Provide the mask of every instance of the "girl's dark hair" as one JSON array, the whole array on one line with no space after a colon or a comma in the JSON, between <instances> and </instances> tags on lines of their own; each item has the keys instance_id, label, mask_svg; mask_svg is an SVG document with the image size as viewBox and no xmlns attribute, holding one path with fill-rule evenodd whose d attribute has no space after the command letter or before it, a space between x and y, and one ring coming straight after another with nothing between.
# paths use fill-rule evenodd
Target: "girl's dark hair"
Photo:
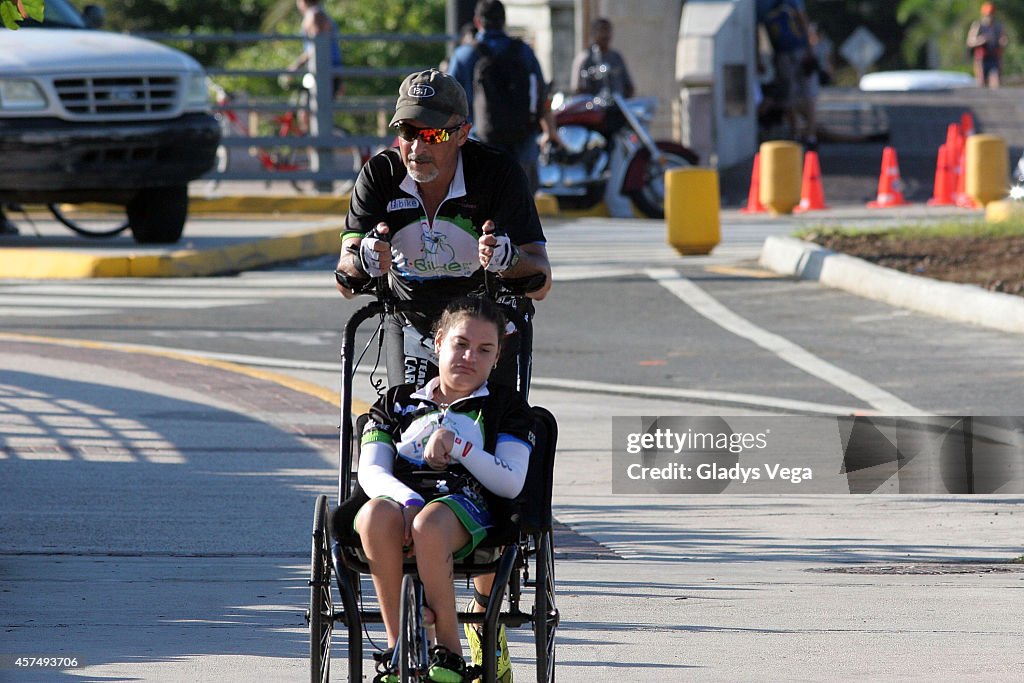
<instances>
[{"instance_id":1,"label":"girl's dark hair","mask_svg":"<svg viewBox=\"0 0 1024 683\"><path fill-rule=\"evenodd\" d=\"M495 324L497 330L498 346L500 352L501 342L505 334L506 322L504 314L498 306L490 300L482 297L468 296L455 299L446 306L436 326L436 331L444 334L462 318L467 317L481 320Z\"/></svg>"}]
</instances>

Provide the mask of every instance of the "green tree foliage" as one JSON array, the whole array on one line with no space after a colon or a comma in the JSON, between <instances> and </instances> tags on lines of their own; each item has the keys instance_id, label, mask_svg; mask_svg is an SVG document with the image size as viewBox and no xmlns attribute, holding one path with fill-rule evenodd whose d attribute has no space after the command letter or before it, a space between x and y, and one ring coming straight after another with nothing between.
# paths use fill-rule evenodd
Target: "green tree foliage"
<instances>
[{"instance_id":1,"label":"green tree foliage","mask_svg":"<svg viewBox=\"0 0 1024 683\"><path fill-rule=\"evenodd\" d=\"M279 0L208 0L198 3L193 0L123 0L116 2L101 2L106 12L106 28L113 31L132 32L200 33L205 34L258 32L265 14ZM237 46L226 43L183 43L174 46L187 52L207 66L219 65L237 50ZM78 0L76 4L81 8L87 0Z\"/></svg>"},{"instance_id":2,"label":"green tree foliage","mask_svg":"<svg viewBox=\"0 0 1024 683\"><path fill-rule=\"evenodd\" d=\"M925 51L930 42L937 51L938 65L945 69L970 67L965 44L966 35L970 24L977 16L980 3L970 0L901 0L897 16L899 22L906 26L906 37L903 49L908 61Z\"/></svg>"},{"instance_id":3,"label":"green tree foliage","mask_svg":"<svg viewBox=\"0 0 1024 683\"><path fill-rule=\"evenodd\" d=\"M934 50L938 68L971 72L971 59L964 44L970 23L980 16L981 0L900 0L893 2L882 0L806 0L810 20L817 22L838 49L855 28L865 26L885 45L885 52L876 65L875 70L927 68L929 51ZM1004 74L1024 73L1024 46L1018 44L1016 26L1024 26L1024 0L997 0L998 14L1011 40L1004 59Z\"/></svg>"},{"instance_id":4,"label":"green tree foliage","mask_svg":"<svg viewBox=\"0 0 1024 683\"><path fill-rule=\"evenodd\" d=\"M421 0L413 4L403 0L322 0L324 8L337 24L341 41L344 66L348 68L406 68L410 71L438 64L446 56L446 45L442 42L363 40L345 40L346 36L362 36L394 33L420 35L440 35L444 33L446 0ZM302 49L302 43L294 40L264 42L242 47L224 61L224 66L233 69L265 70L286 67ZM278 0L269 6L257 31L269 34L299 35L301 17L296 10L294 0ZM346 98L395 97L402 77L373 77L357 75L346 77ZM255 77L231 79L224 85L230 90L243 90L253 97L279 96L281 92L275 80ZM378 129L376 113L348 114L340 117L339 123L353 132L372 133Z\"/></svg>"},{"instance_id":5,"label":"green tree foliage","mask_svg":"<svg viewBox=\"0 0 1024 683\"><path fill-rule=\"evenodd\" d=\"M905 53L910 54L921 52L930 41L937 48L939 68L971 71L971 58L964 43L971 23L980 17L980 0L901 0L897 17L900 23L906 26ZM1011 41L1004 56L1003 75L1024 72L1024 48L1017 40L1018 33L1016 27L1024 23L1024 0L998 0L997 5L997 17L1002 23Z\"/></svg>"},{"instance_id":6,"label":"green tree foliage","mask_svg":"<svg viewBox=\"0 0 1024 683\"><path fill-rule=\"evenodd\" d=\"M445 43L412 41L404 42L376 40L372 41L346 41L345 36L353 36L396 33L401 34L438 35L444 33L446 0L420 0L412 4L406 0L321 0L324 8L337 24L342 40L343 58L346 66L375 68L402 67L416 68L439 64L446 54ZM261 31L298 34L301 18L295 8L294 0L277 0L266 12ZM361 78L348 78L347 89L349 95L375 95L396 93L401 78ZM291 47L292 53L278 64L286 64L302 47L294 43Z\"/></svg>"},{"instance_id":7,"label":"green tree foliage","mask_svg":"<svg viewBox=\"0 0 1024 683\"><path fill-rule=\"evenodd\" d=\"M422 35L444 34L446 0L322 0L323 7L339 26L345 68L419 68L437 64L447 55L444 42L346 40L346 36L396 33ZM207 0L201 4L190 0L123 0L107 3L107 28L114 31L212 34L233 33L261 33L267 35L299 36L301 18L293 0ZM284 39L249 43L203 43L183 40L173 45L192 55L207 67L262 71L286 68L304 47L299 39ZM402 77L366 77L357 75L346 78L346 96L351 97L395 97ZM232 91L244 91L252 98L281 98L282 91L275 78L251 77L217 77L218 83ZM351 130L360 131L377 128L375 114L362 117L346 116L341 123ZM80 7L90 0L75 0Z\"/></svg>"},{"instance_id":8,"label":"green tree foliage","mask_svg":"<svg viewBox=\"0 0 1024 683\"><path fill-rule=\"evenodd\" d=\"M0 0L0 20L6 29L15 30L19 27L19 22L26 18L29 17L38 21L42 21L44 14L44 4L43 0Z\"/></svg>"}]
</instances>

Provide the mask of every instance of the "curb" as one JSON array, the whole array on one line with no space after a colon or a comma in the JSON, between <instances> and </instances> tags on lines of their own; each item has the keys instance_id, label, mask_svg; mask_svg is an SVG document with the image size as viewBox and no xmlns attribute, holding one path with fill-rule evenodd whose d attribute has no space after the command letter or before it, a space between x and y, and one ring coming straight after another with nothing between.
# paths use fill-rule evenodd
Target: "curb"
<instances>
[{"instance_id":1,"label":"curb","mask_svg":"<svg viewBox=\"0 0 1024 683\"><path fill-rule=\"evenodd\" d=\"M254 213L284 213L331 214L346 215L350 204L350 195L321 197L317 196L228 196L223 197L197 195L189 197L189 214ZM581 211L560 211L556 196L538 192L535 198L535 203L538 214L543 217L555 217L567 215L611 216L606 207L602 201L589 210Z\"/></svg>"},{"instance_id":2,"label":"curb","mask_svg":"<svg viewBox=\"0 0 1024 683\"><path fill-rule=\"evenodd\" d=\"M178 250L165 253L109 255L83 254L70 251L42 250L30 248L16 248L0 249L0 263L4 264L0 277L14 279L52 279L142 277L197 277L233 273L277 263L330 254L338 252L340 225L311 232L301 232L204 250Z\"/></svg>"},{"instance_id":3,"label":"curb","mask_svg":"<svg viewBox=\"0 0 1024 683\"><path fill-rule=\"evenodd\" d=\"M1024 297L988 291L978 286L946 282L906 274L791 237L770 235L764 242L759 260L761 266L780 274L811 280L870 299L956 321L971 323L1011 333L1024 333Z\"/></svg>"},{"instance_id":4,"label":"curb","mask_svg":"<svg viewBox=\"0 0 1024 683\"><path fill-rule=\"evenodd\" d=\"M349 211L350 195L338 196L226 196L222 197L210 196L191 196L189 200L189 214L254 213L279 213L334 214L343 216Z\"/></svg>"},{"instance_id":5,"label":"curb","mask_svg":"<svg viewBox=\"0 0 1024 683\"><path fill-rule=\"evenodd\" d=\"M0 248L0 279L53 279L147 277L199 277L228 274L262 266L337 253L343 225L310 232L301 232L203 250L168 248L162 251L143 245L138 246L141 253L90 254L67 250L16 247ZM237 195L220 197L190 196L189 211L191 215L271 214L313 214L345 216L349 210L350 196L282 196ZM587 212L560 212L556 197L541 193L535 198L538 214L545 217L562 217L574 214L608 216L603 201Z\"/></svg>"}]
</instances>

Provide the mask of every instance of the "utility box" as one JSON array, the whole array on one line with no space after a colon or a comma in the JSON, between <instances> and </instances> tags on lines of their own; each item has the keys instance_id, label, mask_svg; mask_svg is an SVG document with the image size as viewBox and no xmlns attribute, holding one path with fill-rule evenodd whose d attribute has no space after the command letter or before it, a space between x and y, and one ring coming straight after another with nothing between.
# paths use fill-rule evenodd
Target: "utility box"
<instances>
[{"instance_id":1,"label":"utility box","mask_svg":"<svg viewBox=\"0 0 1024 683\"><path fill-rule=\"evenodd\" d=\"M676 78L680 91L682 118L681 140L683 144L693 149L710 165L726 167L750 160L758 147L755 88L756 70L756 29L754 0L690 0L683 5L677 44Z\"/></svg>"}]
</instances>

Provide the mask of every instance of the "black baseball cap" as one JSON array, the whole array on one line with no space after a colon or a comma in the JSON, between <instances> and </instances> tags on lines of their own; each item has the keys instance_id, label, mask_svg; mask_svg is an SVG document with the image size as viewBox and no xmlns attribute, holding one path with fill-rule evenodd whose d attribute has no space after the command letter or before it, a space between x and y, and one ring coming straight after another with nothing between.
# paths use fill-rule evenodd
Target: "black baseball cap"
<instances>
[{"instance_id":1,"label":"black baseball cap","mask_svg":"<svg viewBox=\"0 0 1024 683\"><path fill-rule=\"evenodd\" d=\"M446 126L453 113L464 119L468 118L468 105L464 89L454 77L434 69L410 74L400 86L395 114L389 125L394 125L400 121L416 119L431 127Z\"/></svg>"}]
</instances>

